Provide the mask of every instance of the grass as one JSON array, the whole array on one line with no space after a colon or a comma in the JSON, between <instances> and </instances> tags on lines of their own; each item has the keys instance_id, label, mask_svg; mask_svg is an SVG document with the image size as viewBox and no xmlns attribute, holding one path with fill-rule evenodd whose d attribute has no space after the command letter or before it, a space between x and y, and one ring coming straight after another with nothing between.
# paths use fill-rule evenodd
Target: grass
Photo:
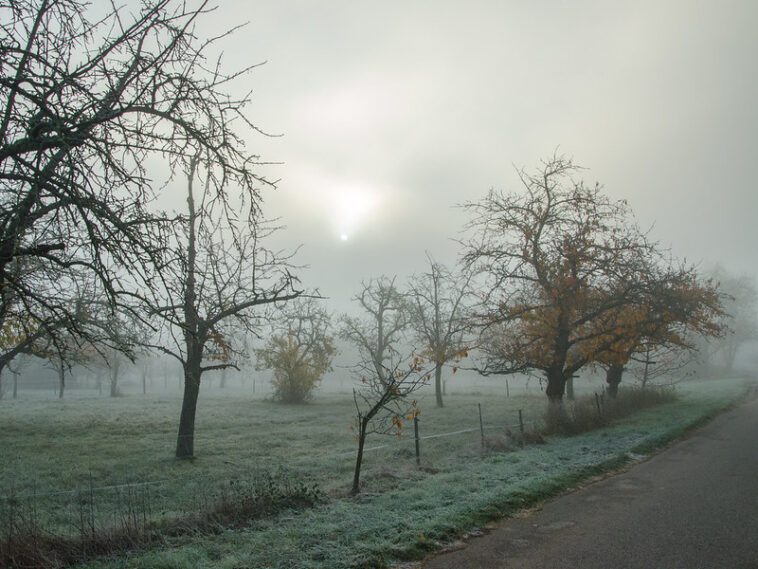
<instances>
[{"instance_id":1,"label":"grass","mask_svg":"<svg viewBox=\"0 0 758 569\"><path fill-rule=\"evenodd\" d=\"M257 401L207 397L201 400L197 428L196 461L178 462L171 459L178 400L132 398L66 402L34 401L3 406L0 416L0 446L3 450L0 480L5 490L12 488L16 494L73 489L92 479L95 486L121 481L169 480L157 489L161 503L170 504L174 513L191 511L199 488L236 478L242 479L257 469L285 469L298 479L317 484L332 496L327 502L301 512L292 510L267 519L250 520L249 526L207 535L164 537L158 547L128 556L92 561L87 567L105 569L133 567L304 568L382 567L396 560L414 559L492 518L505 515L551 495L589 475L623 463L629 453L647 452L738 399L744 388L741 380L721 380L684 384L679 400L634 414L607 427L571 437L550 437L545 445L530 446L516 452L488 452L480 446L478 403L482 405L487 437L498 436L517 421L517 410L522 409L529 423L540 417L544 408L543 397L520 394L514 397L465 395L449 396L445 409L436 409L428 395L422 401L422 435L470 429L474 431L422 441L422 469L416 469L412 436L395 439L369 439L369 446L388 445L367 455L364 494L354 501L343 497L350 485L354 447L349 428L354 408L343 396L320 397L308 406L286 406ZM65 526L65 498L52 496L43 500L51 522Z\"/></svg>"}]
</instances>

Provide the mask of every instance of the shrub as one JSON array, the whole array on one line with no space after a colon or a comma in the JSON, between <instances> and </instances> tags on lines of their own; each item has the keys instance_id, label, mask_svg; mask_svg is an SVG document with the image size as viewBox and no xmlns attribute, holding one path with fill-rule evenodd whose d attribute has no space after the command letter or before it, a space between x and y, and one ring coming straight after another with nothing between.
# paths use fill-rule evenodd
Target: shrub
<instances>
[{"instance_id":1,"label":"shrub","mask_svg":"<svg viewBox=\"0 0 758 569\"><path fill-rule=\"evenodd\" d=\"M274 356L275 360L271 362L274 369L274 377L272 381L273 392L272 399L285 403L304 403L312 398L313 391L318 385L325 370L309 361L299 361L301 354L294 346L286 346Z\"/></svg>"},{"instance_id":2,"label":"shrub","mask_svg":"<svg viewBox=\"0 0 758 569\"><path fill-rule=\"evenodd\" d=\"M290 308L284 312L279 330L275 332L264 347L256 351L258 369L272 369L274 373L272 384L274 390L273 399L285 403L303 403L309 400L323 375L331 369L331 363L336 351L330 331L330 315L312 298L294 301Z\"/></svg>"}]
</instances>

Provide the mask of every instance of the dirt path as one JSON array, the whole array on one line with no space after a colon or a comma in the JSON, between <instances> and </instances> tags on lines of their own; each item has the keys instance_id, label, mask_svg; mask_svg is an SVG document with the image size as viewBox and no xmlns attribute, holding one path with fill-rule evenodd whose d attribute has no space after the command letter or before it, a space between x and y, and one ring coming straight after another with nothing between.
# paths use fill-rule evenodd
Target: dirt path
<instances>
[{"instance_id":1,"label":"dirt path","mask_svg":"<svg viewBox=\"0 0 758 569\"><path fill-rule=\"evenodd\" d=\"M541 510L525 516L506 520L485 536L471 540L467 547L429 559L419 566L425 569L505 568L532 569L712 569L758 569L758 400L754 399L721 416L683 441L624 473L590 485L578 491L547 503Z\"/></svg>"}]
</instances>

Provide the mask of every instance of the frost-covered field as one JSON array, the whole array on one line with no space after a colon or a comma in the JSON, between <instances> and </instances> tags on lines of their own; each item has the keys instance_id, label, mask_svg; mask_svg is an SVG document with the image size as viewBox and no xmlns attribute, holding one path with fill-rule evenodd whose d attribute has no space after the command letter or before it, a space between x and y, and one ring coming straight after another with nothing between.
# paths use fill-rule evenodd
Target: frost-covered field
<instances>
[{"instance_id":1,"label":"frost-covered field","mask_svg":"<svg viewBox=\"0 0 758 569\"><path fill-rule=\"evenodd\" d=\"M201 480L203 484L236 478L258 468L286 468L303 473L323 486L326 491L338 493L349 488L355 445L351 429L356 410L349 392L319 391L307 405L282 405L267 400L259 394L251 395L229 389L222 391L217 389L201 394L196 425L195 460L185 463L172 460L181 401L178 393L138 395L117 398L97 397L86 391L69 391L63 400L22 392L22 399L0 401L0 441L3 457L0 467L0 483L5 492L37 493L72 491L82 487L172 479ZM503 381L491 380L468 384L468 389L450 390L444 409L435 408L432 390L423 391L419 396L421 436L472 429L476 431L424 442L422 449L427 466L442 467L430 463L436 450L454 463L456 454L480 453L479 407L481 403L486 434L495 436L502 425L518 423L518 409L522 409L527 424L541 419L544 397L533 379L527 392L523 383L512 385L510 398L494 390ZM367 481L371 479L372 466L386 471L388 457L413 450L411 425L402 437L369 437L368 447L385 447L367 453ZM415 470L415 459L406 462Z\"/></svg>"},{"instance_id":2,"label":"frost-covered field","mask_svg":"<svg viewBox=\"0 0 758 569\"><path fill-rule=\"evenodd\" d=\"M735 400L744 390L744 381L735 379L682 383L680 401L638 414L611 427L571 438L550 438L548 444L507 452L506 426L517 424L519 408L528 424L540 419L545 400L535 384L528 393L514 385L509 398L495 389L450 390L444 410L434 407L431 393L422 394L421 436L454 434L421 440L421 469L416 466L411 428L402 438L369 438L368 447L381 447L366 454L363 498L345 499L351 478L355 448L350 429L354 407L346 394L321 394L307 406L282 406L253 397L236 398L209 393L199 402L195 461L178 463L171 457L180 402L176 396L135 396L114 399L74 398L60 402L41 398L0 402L0 481L5 495L32 496L48 521L62 527L76 517L76 498L83 493L94 495L98 510L105 511L128 490L150 500L150 515L163 516L191 511L208 489L253 476L260 471L285 471L287 476L317 483L329 496L325 503L299 514L292 513L255 523L252 527L204 537L176 538L153 550L119 560L92 564L98 567L340 567L371 566L414 556L499 514L506 513L619 460L628 453L655 446ZM479 404L485 427L485 449L479 432ZM591 392L598 385L588 384L581 387Z\"/></svg>"}]
</instances>

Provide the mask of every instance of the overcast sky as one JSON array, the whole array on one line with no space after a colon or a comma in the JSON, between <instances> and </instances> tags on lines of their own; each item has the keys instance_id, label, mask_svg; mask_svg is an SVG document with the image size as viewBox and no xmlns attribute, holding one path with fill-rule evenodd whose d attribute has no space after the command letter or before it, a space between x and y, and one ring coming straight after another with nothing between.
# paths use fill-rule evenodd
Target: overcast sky
<instances>
[{"instance_id":1,"label":"overcast sky","mask_svg":"<svg viewBox=\"0 0 758 569\"><path fill-rule=\"evenodd\" d=\"M265 212L288 225L277 244L303 245L298 258L311 267L301 275L305 284L332 298L332 308L343 311L362 280L382 274L404 275L423 267L425 250L444 262L454 262L465 213L454 205L481 198L490 187L519 191L514 166L532 168L557 148L584 167L586 182L599 181L612 197L628 200L642 225L676 254L706 267L718 262L731 271L755 274L758 266L758 197L754 172L758 159L758 4L755 0L614 2L409 1L221 0L217 12L201 24L200 33L250 21L225 44L229 68L267 61L244 81L254 92L249 116L260 128L283 137L250 139L250 150L280 164L266 173L281 180L277 192L266 199Z\"/></svg>"}]
</instances>

